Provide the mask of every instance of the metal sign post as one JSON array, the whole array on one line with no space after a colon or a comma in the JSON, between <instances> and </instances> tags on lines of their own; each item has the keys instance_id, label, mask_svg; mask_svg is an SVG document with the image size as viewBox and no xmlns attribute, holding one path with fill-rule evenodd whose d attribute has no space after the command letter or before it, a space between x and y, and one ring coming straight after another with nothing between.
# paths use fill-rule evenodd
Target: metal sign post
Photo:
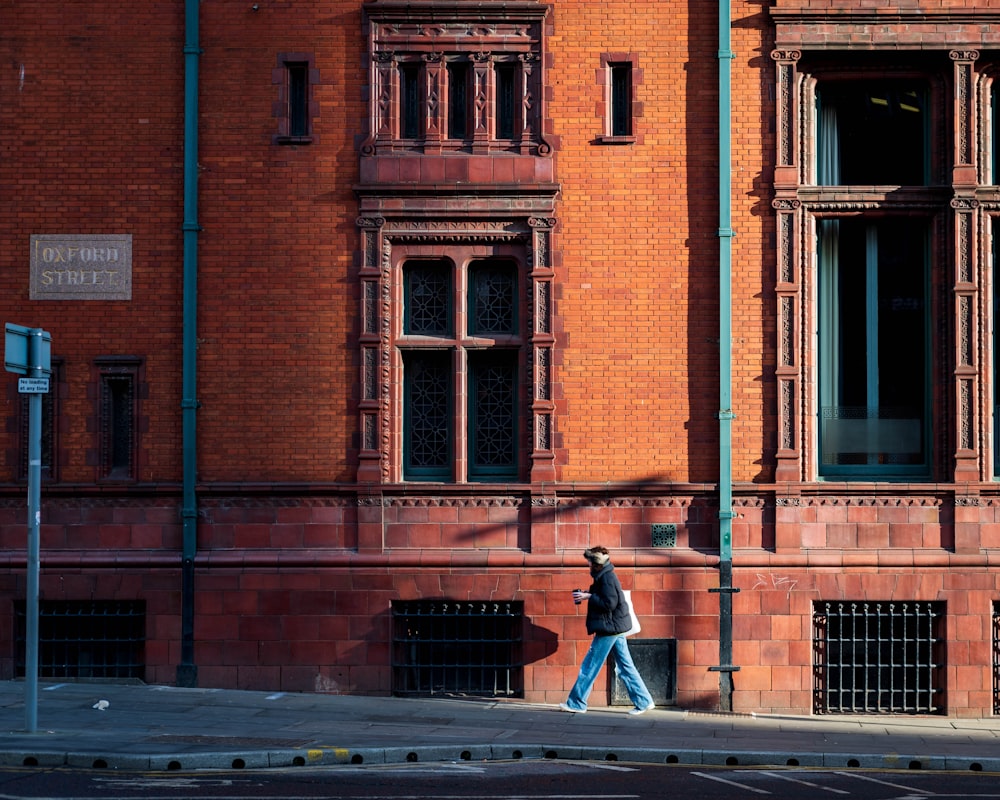
<instances>
[{"instance_id":1,"label":"metal sign post","mask_svg":"<svg viewBox=\"0 0 1000 800\"><path fill-rule=\"evenodd\" d=\"M38 679L38 628L39 606L41 442L42 413L41 394L48 392L51 367L51 335L41 329L33 329L7 323L5 331L5 369L29 377L19 378L19 393L29 394L28 469L28 531L27 554L25 710L26 730L31 733L37 731Z\"/></svg>"}]
</instances>

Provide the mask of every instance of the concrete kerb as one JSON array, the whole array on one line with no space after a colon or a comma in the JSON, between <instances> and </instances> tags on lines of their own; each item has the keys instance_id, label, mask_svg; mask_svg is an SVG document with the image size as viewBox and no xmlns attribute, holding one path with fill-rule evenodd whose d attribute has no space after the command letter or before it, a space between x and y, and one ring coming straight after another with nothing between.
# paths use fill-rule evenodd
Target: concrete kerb
<instances>
[{"instance_id":1,"label":"concrete kerb","mask_svg":"<svg viewBox=\"0 0 1000 800\"><path fill-rule=\"evenodd\" d=\"M899 754L806 753L794 754L724 750L675 750L659 748L631 748L557 747L506 744L501 747L494 745L371 748L354 749L327 747L273 751L243 751L146 755L142 754L118 753L109 756L94 752L14 751L0 752L0 766L35 767L46 768L68 766L82 769L181 772L208 770L213 771L316 766L397 764L422 762L426 763L555 759L559 760L692 766L801 767L806 768L916 770L1000 773L1000 757L979 759L964 757L923 756Z\"/></svg>"},{"instance_id":2,"label":"concrete kerb","mask_svg":"<svg viewBox=\"0 0 1000 800\"><path fill-rule=\"evenodd\" d=\"M13 766L22 767L40 767L44 768L64 766L66 762L66 752L57 751L12 751L0 751L0 766L9 767Z\"/></svg>"},{"instance_id":3,"label":"concrete kerb","mask_svg":"<svg viewBox=\"0 0 1000 800\"><path fill-rule=\"evenodd\" d=\"M945 769L949 771L972 771L977 772L1000 773L1000 758L987 758L977 759L964 756L960 757L945 757Z\"/></svg>"}]
</instances>

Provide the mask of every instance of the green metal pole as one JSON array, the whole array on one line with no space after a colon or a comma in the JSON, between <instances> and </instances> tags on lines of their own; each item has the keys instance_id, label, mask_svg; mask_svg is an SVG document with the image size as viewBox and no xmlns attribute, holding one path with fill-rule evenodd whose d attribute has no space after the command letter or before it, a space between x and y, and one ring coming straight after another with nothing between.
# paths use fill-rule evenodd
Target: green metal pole
<instances>
[{"instance_id":1,"label":"green metal pole","mask_svg":"<svg viewBox=\"0 0 1000 800\"><path fill-rule=\"evenodd\" d=\"M719 313L720 317L719 408L719 522L720 586L716 591L720 594L719 665L713 669L720 673L720 708L724 711L732 711L733 680L732 673L740 668L732 665L732 594L736 591L732 585L732 421L735 416L732 409L732 299L731 294L732 230L731 200L732 184L731 161L731 65L734 55L731 49L731 17L730 0L719 0L719 135L718 139L719 161L719 188L720 290Z\"/></svg>"},{"instance_id":2,"label":"green metal pole","mask_svg":"<svg viewBox=\"0 0 1000 800\"><path fill-rule=\"evenodd\" d=\"M33 733L37 731L38 706L39 616L40 548L40 516L42 398L40 393L31 393L28 398L29 412L28 453L28 530L27 555L26 622L25 709L26 731ZM34 378L46 378L42 361L42 329L33 329L29 338L28 347L30 368L29 375Z\"/></svg>"},{"instance_id":3,"label":"green metal pole","mask_svg":"<svg viewBox=\"0 0 1000 800\"><path fill-rule=\"evenodd\" d=\"M197 501L195 491L197 462L196 413L198 407L196 374L197 316L198 194L198 130L199 48L199 0L185 0L184 190L183 229L183 265L182 446L183 492L181 513L183 526L181 636L181 661L177 670L178 686L197 686L197 668L194 662L194 566L197 544Z\"/></svg>"}]
</instances>

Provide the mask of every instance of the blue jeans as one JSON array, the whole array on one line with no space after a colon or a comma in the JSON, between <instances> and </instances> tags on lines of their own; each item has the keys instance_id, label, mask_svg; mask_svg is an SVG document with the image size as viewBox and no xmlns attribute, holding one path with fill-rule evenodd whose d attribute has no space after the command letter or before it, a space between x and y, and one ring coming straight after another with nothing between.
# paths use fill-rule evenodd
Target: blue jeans
<instances>
[{"instance_id":1,"label":"blue jeans","mask_svg":"<svg viewBox=\"0 0 1000 800\"><path fill-rule=\"evenodd\" d=\"M579 675L569 695L567 703L570 707L580 710L587 708L587 700L597 677L609 654L613 651L618 671L630 699L638 709L652 708L654 702L642 678L634 665L624 633L615 635L595 635L581 665Z\"/></svg>"}]
</instances>

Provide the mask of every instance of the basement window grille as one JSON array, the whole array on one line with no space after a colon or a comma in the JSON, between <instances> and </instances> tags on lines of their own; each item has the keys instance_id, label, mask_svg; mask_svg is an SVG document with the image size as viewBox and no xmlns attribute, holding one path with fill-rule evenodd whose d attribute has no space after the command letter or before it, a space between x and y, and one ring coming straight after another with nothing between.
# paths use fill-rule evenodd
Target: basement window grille
<instances>
[{"instance_id":1,"label":"basement window grille","mask_svg":"<svg viewBox=\"0 0 1000 800\"><path fill-rule=\"evenodd\" d=\"M996 715L1000 714L1000 602L994 602L992 614L992 664L993 686L993 713Z\"/></svg>"},{"instance_id":2,"label":"basement window grille","mask_svg":"<svg viewBox=\"0 0 1000 800\"><path fill-rule=\"evenodd\" d=\"M522 649L523 603L519 601L475 601L420 600L393 602L393 687L396 695L454 695L523 697Z\"/></svg>"},{"instance_id":3,"label":"basement window grille","mask_svg":"<svg viewBox=\"0 0 1000 800\"><path fill-rule=\"evenodd\" d=\"M814 605L814 712L820 713L945 713L940 704L944 675L942 627L944 619L944 604L934 602L824 602Z\"/></svg>"},{"instance_id":4,"label":"basement window grille","mask_svg":"<svg viewBox=\"0 0 1000 800\"><path fill-rule=\"evenodd\" d=\"M38 633L38 677L66 680L111 679L144 679L145 600L127 601L40 601L39 606ZM15 608L17 634L17 676L26 676L26 601L16 601Z\"/></svg>"}]
</instances>

